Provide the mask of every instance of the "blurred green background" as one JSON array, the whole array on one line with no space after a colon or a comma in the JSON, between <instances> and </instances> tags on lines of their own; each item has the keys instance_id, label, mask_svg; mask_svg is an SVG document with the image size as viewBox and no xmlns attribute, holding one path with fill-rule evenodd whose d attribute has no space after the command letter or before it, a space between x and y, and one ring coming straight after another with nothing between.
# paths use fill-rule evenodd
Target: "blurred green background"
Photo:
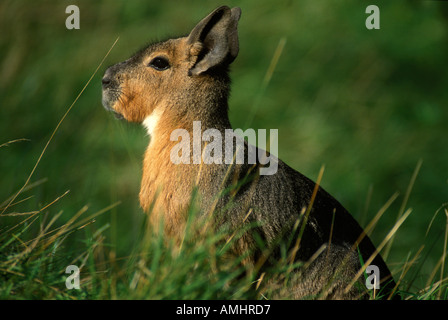
<instances>
[{"instance_id":1,"label":"blurred green background","mask_svg":"<svg viewBox=\"0 0 448 320\"><path fill-rule=\"evenodd\" d=\"M115 40L120 39L101 68L62 124L32 177L31 182L46 179L44 183L22 194L19 199L31 198L11 208L7 212L24 212L41 208L70 189L70 193L46 211L63 211L62 221L68 220L86 204L92 214L120 200L120 205L97 218L96 225L110 224L107 243L121 256L126 256L131 249L142 220L138 199L142 156L149 139L142 127L117 120L101 106L101 78L107 66L126 59L148 42L187 34L198 21L218 5L241 6L242 14L239 26L240 54L232 66L233 85L230 106L230 117L234 128L279 129L279 157L291 166L315 180L322 165L325 169L322 185L332 194L365 226L396 191L401 194L380 220L372 236L377 245L393 226L417 163L423 161L407 205L414 210L398 232L388 259L391 269L399 270L409 254L412 258L421 245L426 244L414 277L426 279L442 255L446 219L442 207L448 204L448 65L448 3L437 1L363 1L355 0L225 1L86 1L39 1L3 0L0 4L0 145L16 139L27 139L0 148L0 203L16 192L25 182L56 125L79 93ZM366 6L374 3L380 8L381 30L366 30ZM80 10L80 30L67 30L65 7L76 4ZM283 38L286 42L269 83L264 80L274 54ZM435 212L438 212L428 236L424 235Z\"/></svg>"}]
</instances>

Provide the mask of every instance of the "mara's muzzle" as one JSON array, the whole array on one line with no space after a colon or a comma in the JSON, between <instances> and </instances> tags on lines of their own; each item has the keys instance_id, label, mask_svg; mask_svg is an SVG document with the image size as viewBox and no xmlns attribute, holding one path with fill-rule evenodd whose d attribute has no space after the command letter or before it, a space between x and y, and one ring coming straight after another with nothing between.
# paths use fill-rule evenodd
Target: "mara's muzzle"
<instances>
[{"instance_id":1,"label":"mara's muzzle","mask_svg":"<svg viewBox=\"0 0 448 320\"><path fill-rule=\"evenodd\" d=\"M113 113L117 119L123 119L123 115L122 115L114 109L114 106L119 99L121 94L120 86L118 82L114 78L114 74L110 66L106 71L102 79L102 103L105 109L109 111L114 112Z\"/></svg>"}]
</instances>

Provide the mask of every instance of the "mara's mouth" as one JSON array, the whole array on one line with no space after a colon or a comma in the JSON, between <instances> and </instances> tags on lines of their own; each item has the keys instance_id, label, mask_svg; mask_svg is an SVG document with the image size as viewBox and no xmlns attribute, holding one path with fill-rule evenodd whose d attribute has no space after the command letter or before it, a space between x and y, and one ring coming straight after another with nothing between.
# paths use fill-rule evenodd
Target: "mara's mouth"
<instances>
[{"instance_id":1,"label":"mara's mouth","mask_svg":"<svg viewBox=\"0 0 448 320\"><path fill-rule=\"evenodd\" d=\"M124 116L120 113L116 111L112 108L108 106L103 104L105 108L105 109L113 114L115 118L120 120L124 119Z\"/></svg>"},{"instance_id":2,"label":"mara's mouth","mask_svg":"<svg viewBox=\"0 0 448 320\"><path fill-rule=\"evenodd\" d=\"M122 120L120 119L124 119L124 116L120 113L116 111L113 107L116 103L118 100L118 99L115 94L114 96L113 94L112 97L110 92L106 92L109 90L103 90L102 95L102 104L104 108L108 111L113 113L115 117L116 118Z\"/></svg>"},{"instance_id":3,"label":"mara's mouth","mask_svg":"<svg viewBox=\"0 0 448 320\"><path fill-rule=\"evenodd\" d=\"M114 110L109 110L114 114L115 118L120 120L124 119L124 116L123 115L119 113Z\"/></svg>"}]
</instances>

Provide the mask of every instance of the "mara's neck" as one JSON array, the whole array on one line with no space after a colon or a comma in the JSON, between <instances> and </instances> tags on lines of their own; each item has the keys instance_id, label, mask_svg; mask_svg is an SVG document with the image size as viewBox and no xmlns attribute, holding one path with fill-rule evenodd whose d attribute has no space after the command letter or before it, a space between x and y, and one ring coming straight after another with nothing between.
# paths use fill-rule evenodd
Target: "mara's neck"
<instances>
[{"instance_id":1,"label":"mara's neck","mask_svg":"<svg viewBox=\"0 0 448 320\"><path fill-rule=\"evenodd\" d=\"M174 108L165 108L163 112L158 108L148 117L144 120L143 124L150 136L150 141L144 156L140 196L140 203L145 212L152 210L150 217L151 223L157 225L163 215L165 227L170 233L179 232L178 228L182 226L185 220L185 213L191 201L191 196L194 188L197 187L201 201L201 209L208 210L211 206L220 189L220 181L224 178L226 171L226 166L215 164L204 164L200 157L197 163L197 138L201 139L199 153L203 152L206 142L201 138L206 129L216 129L224 136L225 129L231 128L226 109L223 114L199 114L196 119L192 117L178 117Z\"/></svg>"}]
</instances>

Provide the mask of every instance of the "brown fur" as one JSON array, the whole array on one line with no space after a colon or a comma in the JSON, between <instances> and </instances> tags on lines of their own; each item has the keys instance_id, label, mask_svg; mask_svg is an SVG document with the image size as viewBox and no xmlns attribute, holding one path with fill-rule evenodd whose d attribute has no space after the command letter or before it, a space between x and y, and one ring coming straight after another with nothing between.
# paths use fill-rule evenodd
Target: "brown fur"
<instances>
[{"instance_id":1,"label":"brown fur","mask_svg":"<svg viewBox=\"0 0 448 320\"><path fill-rule=\"evenodd\" d=\"M219 164L175 164L170 161L170 151L179 142L169 140L173 130L183 128L191 133L194 121L201 121L202 132L210 128L218 129L224 137L224 130L231 128L228 116L228 98L230 87L228 67L238 54L237 23L241 12L238 8L219 7L198 24L188 36L150 45L127 60L108 68L103 78L103 104L109 110L131 122L144 122L149 116L158 115L158 120L151 132L151 139L144 157L140 196L141 207L146 211L151 211L150 222L156 229L163 218L166 234L171 237L182 236L187 218L186 214L191 201L192 189L197 188L200 201L200 211L203 216L210 212L220 218L219 222L235 230L245 223L259 222L256 230L273 253L267 258L266 264L275 263L278 240L283 238L296 238L303 223L305 226L296 260L307 262L307 267L295 271L296 277L294 288L288 292L290 297L299 298L314 296L338 299L352 299L364 293L355 287L347 293L343 290L360 267L358 248L364 261L377 252L367 236L363 235L363 230L343 207L322 188L318 188L309 217L297 228L296 223L310 203L316 184L278 159L278 172L271 176L259 175L261 164L252 165L247 163L239 165ZM254 251L245 263L254 265L261 256L251 232L247 232L236 243L234 252L239 255ZM389 291L394 285L390 272L380 256L376 255L373 263L380 267L381 277L391 282L385 285ZM169 67L159 71L152 63L157 56L169 61ZM232 189L230 193L222 195L222 189L234 186L246 177L250 177L249 182ZM245 155L249 147L245 144ZM322 253L315 255L323 247ZM231 207L225 207L231 201Z\"/></svg>"}]
</instances>

